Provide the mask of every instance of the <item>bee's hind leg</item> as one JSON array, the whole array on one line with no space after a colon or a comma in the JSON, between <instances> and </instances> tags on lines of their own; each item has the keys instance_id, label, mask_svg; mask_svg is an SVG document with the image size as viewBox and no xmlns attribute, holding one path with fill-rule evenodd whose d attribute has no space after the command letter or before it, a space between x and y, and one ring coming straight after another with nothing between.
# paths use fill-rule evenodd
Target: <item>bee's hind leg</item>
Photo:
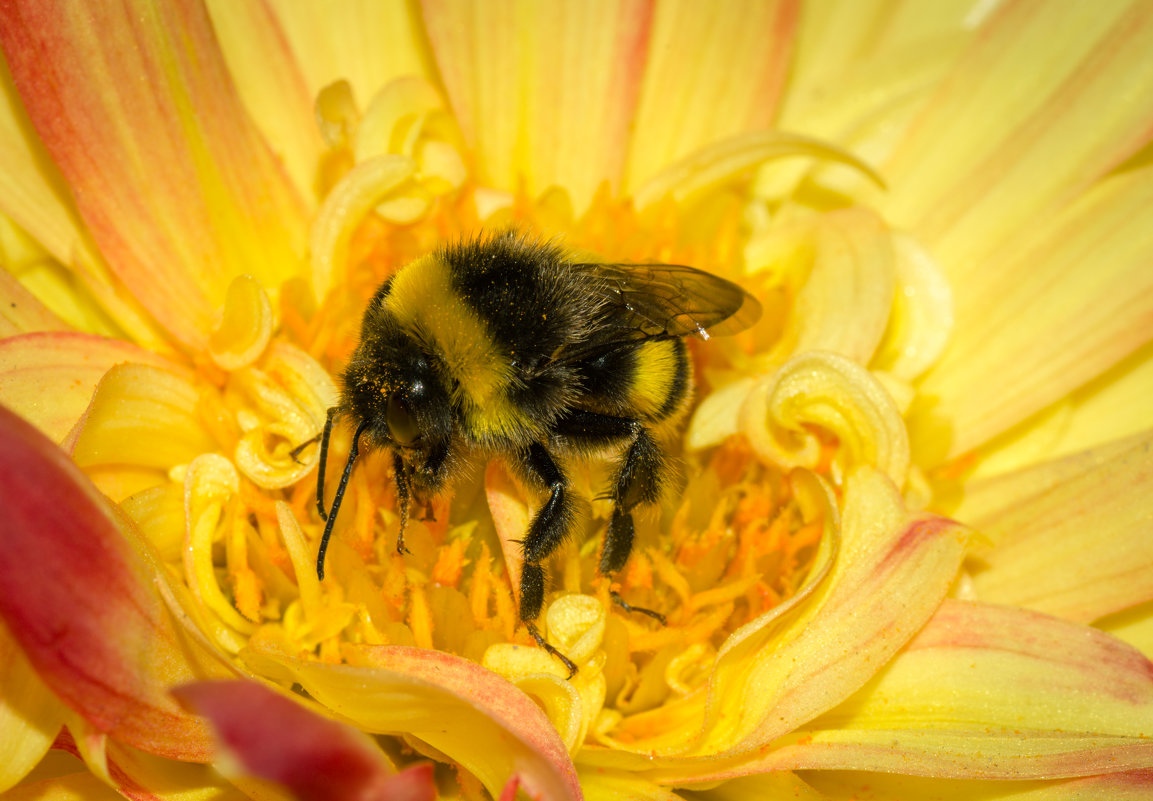
<instances>
[{"instance_id":1,"label":"bee's hind leg","mask_svg":"<svg viewBox=\"0 0 1153 801\"><path fill-rule=\"evenodd\" d=\"M656 503L660 494L660 481L665 469L663 453L647 429L635 422L636 434L621 463L613 493L615 504L606 534L598 570L607 577L623 569L631 552L635 532L631 509L640 504ZM667 622L665 616L654 610L629 604L614 590L611 595L613 601L626 611L644 614L657 620L663 625Z\"/></svg>"},{"instance_id":2,"label":"bee's hind leg","mask_svg":"<svg viewBox=\"0 0 1153 801\"><path fill-rule=\"evenodd\" d=\"M556 422L554 431L577 447L600 448L626 441L629 445L621 461L610 496L614 502L614 510L606 533L598 569L602 575L610 576L623 568L631 552L635 533L631 510L638 505L656 503L660 497L662 477L667 473L664 453L649 431L639 420L602 414L585 410L573 410ZM626 611L648 615L664 624L665 617L654 610L630 605L614 590L611 595L613 601Z\"/></svg>"},{"instance_id":3,"label":"bee's hind leg","mask_svg":"<svg viewBox=\"0 0 1153 801\"><path fill-rule=\"evenodd\" d=\"M568 481L562 470L545 448L538 443L532 445L520 454L519 467L529 481L549 491L549 497L533 519L522 545L524 558L520 583L520 618L538 644L564 664L571 679L577 672L576 664L544 639L534 622L539 616L543 605L545 586L545 573L540 563L556 550L571 531L573 517L572 504L567 492Z\"/></svg>"}]
</instances>

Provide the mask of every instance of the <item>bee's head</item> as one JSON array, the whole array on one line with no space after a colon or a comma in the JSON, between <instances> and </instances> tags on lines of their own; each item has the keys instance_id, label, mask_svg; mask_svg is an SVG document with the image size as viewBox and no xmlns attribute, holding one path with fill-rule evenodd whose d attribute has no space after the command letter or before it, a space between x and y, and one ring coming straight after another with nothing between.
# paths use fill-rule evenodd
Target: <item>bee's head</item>
<instances>
[{"instance_id":1,"label":"bee's head","mask_svg":"<svg viewBox=\"0 0 1153 801\"><path fill-rule=\"evenodd\" d=\"M451 401L433 357L428 354L417 339L383 315L366 316L361 341L343 375L342 411L355 421L368 421L365 436L367 445L396 449L419 471L425 462L445 447L452 428Z\"/></svg>"}]
</instances>

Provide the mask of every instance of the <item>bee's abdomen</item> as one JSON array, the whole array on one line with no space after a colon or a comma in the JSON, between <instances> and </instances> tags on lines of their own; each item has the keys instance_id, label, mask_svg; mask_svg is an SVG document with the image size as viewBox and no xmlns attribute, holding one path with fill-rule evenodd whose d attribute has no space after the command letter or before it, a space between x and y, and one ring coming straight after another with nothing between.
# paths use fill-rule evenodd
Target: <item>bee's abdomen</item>
<instances>
[{"instance_id":1,"label":"bee's abdomen","mask_svg":"<svg viewBox=\"0 0 1153 801\"><path fill-rule=\"evenodd\" d=\"M578 372L583 390L581 405L608 414L651 422L659 422L676 416L684 408L691 389L691 374L685 343L679 337L626 343L580 365Z\"/></svg>"}]
</instances>

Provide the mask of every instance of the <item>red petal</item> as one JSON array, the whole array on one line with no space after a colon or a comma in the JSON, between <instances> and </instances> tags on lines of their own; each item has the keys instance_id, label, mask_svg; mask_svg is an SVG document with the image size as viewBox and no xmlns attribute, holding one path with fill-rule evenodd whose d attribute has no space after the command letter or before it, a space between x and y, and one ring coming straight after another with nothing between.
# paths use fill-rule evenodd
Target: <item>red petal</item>
<instances>
[{"instance_id":1,"label":"red petal","mask_svg":"<svg viewBox=\"0 0 1153 801\"><path fill-rule=\"evenodd\" d=\"M165 687L195 679L187 654L152 583L154 572L133 545L130 523L111 519L107 503L59 448L15 414L0 406L0 505L4 510L4 543L0 551L0 613L41 678L61 699L103 733L145 751L183 760L206 760L211 749L208 729L169 698Z\"/></svg>"},{"instance_id":2,"label":"red petal","mask_svg":"<svg viewBox=\"0 0 1153 801\"><path fill-rule=\"evenodd\" d=\"M280 694L252 681L199 682L174 689L172 694L211 720L222 742L248 772L286 786L296 798L305 800L350 799L393 801L433 801L435 794L431 764L421 764L397 774L390 773L379 749L361 732L312 712Z\"/></svg>"}]
</instances>

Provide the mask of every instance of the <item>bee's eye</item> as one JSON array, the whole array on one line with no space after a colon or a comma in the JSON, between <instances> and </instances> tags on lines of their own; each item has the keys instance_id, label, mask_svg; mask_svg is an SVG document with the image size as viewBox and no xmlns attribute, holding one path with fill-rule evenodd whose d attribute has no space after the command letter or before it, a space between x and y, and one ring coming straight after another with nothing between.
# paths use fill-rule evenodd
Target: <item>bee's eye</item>
<instances>
[{"instance_id":1,"label":"bee's eye","mask_svg":"<svg viewBox=\"0 0 1153 801\"><path fill-rule=\"evenodd\" d=\"M400 393L394 393L389 397L387 409L387 423L391 437L398 444L402 446L410 446L420 438L420 432L407 401Z\"/></svg>"}]
</instances>

